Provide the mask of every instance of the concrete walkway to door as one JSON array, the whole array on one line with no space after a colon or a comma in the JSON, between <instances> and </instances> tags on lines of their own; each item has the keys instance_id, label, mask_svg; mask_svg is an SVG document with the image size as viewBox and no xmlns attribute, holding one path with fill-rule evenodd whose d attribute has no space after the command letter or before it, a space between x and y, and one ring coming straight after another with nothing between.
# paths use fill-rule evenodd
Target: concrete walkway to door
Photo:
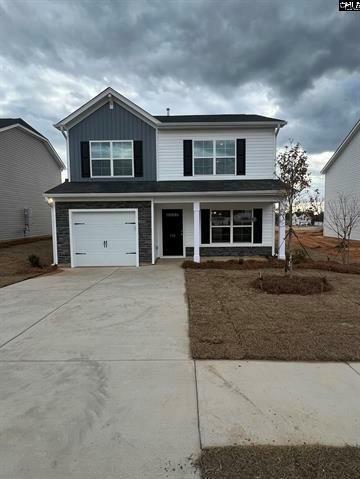
<instances>
[{"instance_id":1,"label":"concrete walkway to door","mask_svg":"<svg viewBox=\"0 0 360 479\"><path fill-rule=\"evenodd\" d=\"M174 265L137 268L99 268L66 270L58 274L36 278L0 290L0 401L2 413L0 419L0 444L1 456L0 479L56 479L71 478L82 479L193 478L199 475L191 463L200 451L194 363L190 360L187 327L187 311L182 270Z\"/></svg>"}]
</instances>

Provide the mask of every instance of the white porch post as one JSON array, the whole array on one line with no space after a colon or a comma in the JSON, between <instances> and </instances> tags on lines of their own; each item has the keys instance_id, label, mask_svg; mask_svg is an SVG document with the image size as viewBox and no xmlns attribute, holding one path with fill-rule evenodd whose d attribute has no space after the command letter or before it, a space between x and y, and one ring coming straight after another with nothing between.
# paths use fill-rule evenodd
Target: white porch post
<instances>
[{"instance_id":1,"label":"white porch post","mask_svg":"<svg viewBox=\"0 0 360 479\"><path fill-rule=\"evenodd\" d=\"M286 215L284 203L280 202L279 207L279 229L278 234L279 232L278 239L278 258L283 260L286 258L285 253L285 246L286 224Z\"/></svg>"},{"instance_id":2,"label":"white porch post","mask_svg":"<svg viewBox=\"0 0 360 479\"><path fill-rule=\"evenodd\" d=\"M200 203L198 202L193 202L194 220L194 256L193 258L194 262L200 263Z\"/></svg>"}]
</instances>

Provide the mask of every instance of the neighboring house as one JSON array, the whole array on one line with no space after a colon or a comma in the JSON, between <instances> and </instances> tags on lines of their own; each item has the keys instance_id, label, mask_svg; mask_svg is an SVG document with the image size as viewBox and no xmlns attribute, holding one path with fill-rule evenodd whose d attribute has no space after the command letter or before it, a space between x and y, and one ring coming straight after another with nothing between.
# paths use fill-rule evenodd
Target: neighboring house
<instances>
[{"instance_id":1,"label":"neighboring house","mask_svg":"<svg viewBox=\"0 0 360 479\"><path fill-rule=\"evenodd\" d=\"M357 197L360 202L360 120L359 120L337 149L333 155L321 171L321 174L325 174L325 197L324 220L324 235L335 237L336 235L328 225L329 219L327 213L327 206L330 201L335 201L339 193L346 195ZM360 240L360 226L353 230L351 238L355 240Z\"/></svg>"},{"instance_id":2,"label":"neighboring house","mask_svg":"<svg viewBox=\"0 0 360 479\"><path fill-rule=\"evenodd\" d=\"M312 222L311 218L306 214L304 213L298 214L294 213L292 218L292 222L294 226L297 226L301 227L306 226L311 226Z\"/></svg>"},{"instance_id":3,"label":"neighboring house","mask_svg":"<svg viewBox=\"0 0 360 479\"><path fill-rule=\"evenodd\" d=\"M53 261L74 266L135 265L154 262L158 257L193 257L195 261L200 261L200 257L244 255L274 255L274 204L278 202L283 193L281 182L275 178L276 135L286 121L255 115L210 115L152 116L111 88L107 89L55 125L67 139L69 181L46 192L46 196L53 206L53 216L56 220L57 256ZM282 248L279 255L285 255Z\"/></svg>"},{"instance_id":4,"label":"neighboring house","mask_svg":"<svg viewBox=\"0 0 360 479\"><path fill-rule=\"evenodd\" d=\"M65 167L49 141L42 135L20 118L1 118L0 123L0 240L11 240L31 236L51 235L51 212L43 197L43 191L61 182L61 172Z\"/></svg>"}]
</instances>

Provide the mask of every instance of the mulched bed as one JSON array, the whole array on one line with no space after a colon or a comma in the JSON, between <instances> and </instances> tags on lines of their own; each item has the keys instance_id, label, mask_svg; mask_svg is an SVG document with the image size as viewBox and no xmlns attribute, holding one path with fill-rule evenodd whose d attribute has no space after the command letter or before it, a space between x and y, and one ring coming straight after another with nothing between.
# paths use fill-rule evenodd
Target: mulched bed
<instances>
[{"instance_id":1,"label":"mulched bed","mask_svg":"<svg viewBox=\"0 0 360 479\"><path fill-rule=\"evenodd\" d=\"M193 269L186 269L185 273L189 310L189 331L192 356L196 359L234 359L329 361L349 361L360 360L360 276L328 272L325 276L334 289L328 293L311 295L306 297L296 294L279 295L267 294L254 288L252 284L259 275L259 271ZM312 270L303 270L296 275L324 276L324 272ZM283 272L275 269L265 271L264 276L268 274L283 276Z\"/></svg>"},{"instance_id":2,"label":"mulched bed","mask_svg":"<svg viewBox=\"0 0 360 479\"><path fill-rule=\"evenodd\" d=\"M0 248L0 288L11 284L35 277L44 274L56 272L57 268L51 265L52 261L52 240L48 238L43 238L36 240L28 238L10 242L2 242ZM32 254L39 256L42 268L32 267L27 258Z\"/></svg>"},{"instance_id":3,"label":"mulched bed","mask_svg":"<svg viewBox=\"0 0 360 479\"><path fill-rule=\"evenodd\" d=\"M285 265L284 261L272 258L260 260L258 259L251 259L245 260L241 259L233 259L225 261L219 260L209 260L196 263L190 260L185 260L182 264L183 269L215 269L238 270L278 269L282 269ZM352 263L347 265L334 261L322 261L320 260L314 261L307 259L297 262L294 266L294 272L298 269L312 269L342 273L355 274L360 274L360 263Z\"/></svg>"},{"instance_id":4,"label":"mulched bed","mask_svg":"<svg viewBox=\"0 0 360 479\"><path fill-rule=\"evenodd\" d=\"M198 462L202 479L355 479L360 477L360 448L352 447L300 446L233 446L235 447L212 448L204 449Z\"/></svg>"},{"instance_id":5,"label":"mulched bed","mask_svg":"<svg viewBox=\"0 0 360 479\"><path fill-rule=\"evenodd\" d=\"M252 284L257 289L270 294L296 294L304 296L306 295L319 294L330 291L334 288L329 282L326 277L314 276L303 276L294 274L290 275L289 274L281 276L277 275L260 275Z\"/></svg>"}]
</instances>

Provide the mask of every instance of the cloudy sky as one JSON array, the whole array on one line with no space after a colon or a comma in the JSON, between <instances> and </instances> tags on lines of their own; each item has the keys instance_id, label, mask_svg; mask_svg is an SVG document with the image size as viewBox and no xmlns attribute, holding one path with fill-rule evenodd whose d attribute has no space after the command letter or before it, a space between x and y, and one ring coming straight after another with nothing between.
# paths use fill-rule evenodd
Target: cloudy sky
<instances>
[{"instance_id":1,"label":"cloudy sky","mask_svg":"<svg viewBox=\"0 0 360 479\"><path fill-rule=\"evenodd\" d=\"M172 114L209 113L254 113L278 117L287 120L289 124L279 134L279 147L291 138L301 142L310 155L315 185L321 184L319 170L348 131L360 117L360 12L338 12L338 0L138 0L124 1L92 0L88 1L0 0L0 117L22 117L49 138L65 160L64 138L52 125L109 85L154 114L164 114L168 105Z\"/></svg>"}]
</instances>

